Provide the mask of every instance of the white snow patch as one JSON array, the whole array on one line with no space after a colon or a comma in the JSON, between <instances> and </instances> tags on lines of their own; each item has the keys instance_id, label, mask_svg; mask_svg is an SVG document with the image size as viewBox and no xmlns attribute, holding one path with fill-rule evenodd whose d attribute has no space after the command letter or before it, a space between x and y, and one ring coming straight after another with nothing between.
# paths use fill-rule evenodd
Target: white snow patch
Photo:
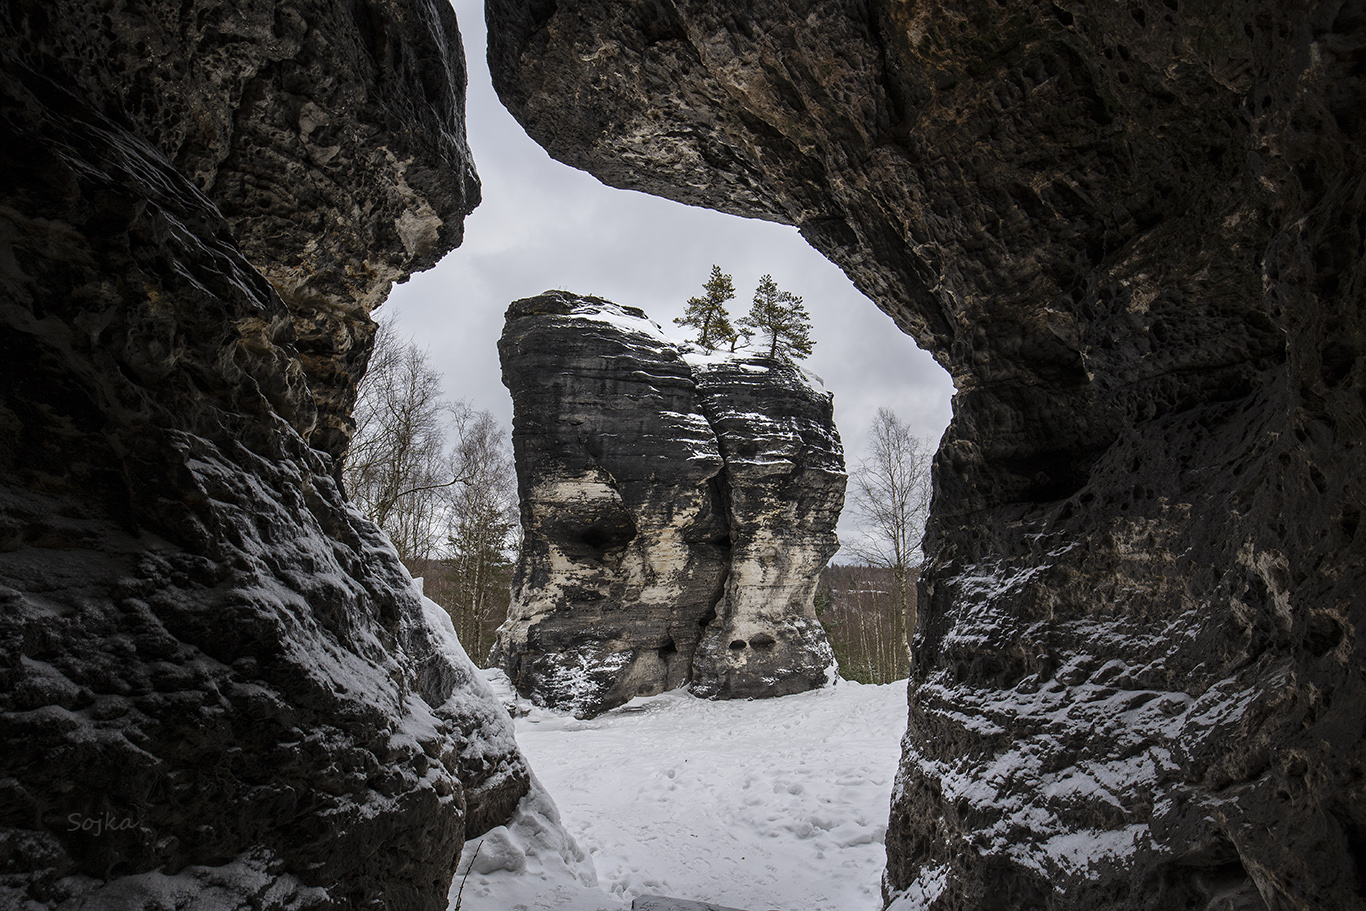
<instances>
[{"instance_id":1,"label":"white snow patch","mask_svg":"<svg viewBox=\"0 0 1366 911\"><path fill-rule=\"evenodd\" d=\"M530 713L516 721L518 742L558 804L569 843L554 834L554 812L529 795L513 824L490 833L466 884L461 911L605 911L624 911L635 897L652 894L765 911L877 911L890 792L907 715L905 683L868 687L842 680L832 687L778 699L719 701L698 699L679 691L641 699L589 721L521 704ZM583 847L597 871L598 889L577 852ZM475 847L467 847L459 871L468 869Z\"/></svg>"},{"instance_id":2,"label":"white snow patch","mask_svg":"<svg viewBox=\"0 0 1366 911\"><path fill-rule=\"evenodd\" d=\"M1137 850L1140 839L1148 835L1148 826L1142 822L1114 830L1092 829L1068 832L1054 836L1043 844L1043 851L1048 860L1067 873L1074 875L1086 876L1091 865L1104 861L1110 862L1131 855Z\"/></svg>"},{"instance_id":3,"label":"white snow patch","mask_svg":"<svg viewBox=\"0 0 1366 911\"><path fill-rule=\"evenodd\" d=\"M512 820L465 844L449 896L451 909L459 899L461 911L516 909L564 909L568 911L621 911L621 902L600 889L592 860L563 826L558 808L533 774L529 792L520 803Z\"/></svg>"},{"instance_id":4,"label":"white snow patch","mask_svg":"<svg viewBox=\"0 0 1366 911\"><path fill-rule=\"evenodd\" d=\"M680 343L668 336L660 325L647 317L637 316L628 312L619 305L606 301L594 301L582 300L566 318L590 319L610 325L624 332L640 334L677 348Z\"/></svg>"},{"instance_id":5,"label":"white snow patch","mask_svg":"<svg viewBox=\"0 0 1366 911\"><path fill-rule=\"evenodd\" d=\"M746 373L762 374L770 371L768 366L744 362L754 358L767 356L766 346L755 344L738 346L734 352L726 350L705 350L692 343L682 343L683 359L692 367L705 369L733 363ZM795 361L789 361L789 365L795 368L810 386L820 391L826 391L823 378Z\"/></svg>"},{"instance_id":6,"label":"white snow patch","mask_svg":"<svg viewBox=\"0 0 1366 911\"><path fill-rule=\"evenodd\" d=\"M715 367L744 361L766 353L755 345L739 345L734 352L724 349L707 350L692 342L685 342L680 345L684 360L691 366L695 368ZM767 368L747 364L748 372L764 372Z\"/></svg>"},{"instance_id":7,"label":"white snow patch","mask_svg":"<svg viewBox=\"0 0 1366 911\"><path fill-rule=\"evenodd\" d=\"M330 902L326 889L303 886L293 875L271 870L280 862L269 851L257 849L220 866L189 866L172 875L155 871L119 877L99 886L64 906L77 911L105 911L118 908L194 908L198 911L235 911L243 906L243 896L249 896L262 907L286 909L313 907Z\"/></svg>"},{"instance_id":8,"label":"white snow patch","mask_svg":"<svg viewBox=\"0 0 1366 911\"><path fill-rule=\"evenodd\" d=\"M914 882L906 889L897 895L888 907L886 911L921 911L939 898L947 888L948 872L948 865L940 864L926 868L922 868Z\"/></svg>"}]
</instances>

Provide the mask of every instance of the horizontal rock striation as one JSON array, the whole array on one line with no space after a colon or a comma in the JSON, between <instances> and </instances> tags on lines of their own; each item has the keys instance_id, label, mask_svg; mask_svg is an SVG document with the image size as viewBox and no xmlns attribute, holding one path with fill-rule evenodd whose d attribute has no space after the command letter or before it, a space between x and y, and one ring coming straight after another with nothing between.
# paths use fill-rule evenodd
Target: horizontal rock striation
<instances>
[{"instance_id":1,"label":"horizontal rock striation","mask_svg":"<svg viewBox=\"0 0 1366 911\"><path fill-rule=\"evenodd\" d=\"M900 908L1361 908L1366 860L1366 686L1360 642L1366 622L1366 532L1361 529L1366 412L1363 91L1366 22L1357 6L1332 2L1207 4L1184 0L910 3L657 0L565 6L492 0L488 6L494 79L503 102L551 154L614 185L794 225L954 375L956 412L938 453L910 693L910 721L887 840L886 898Z\"/></svg>"},{"instance_id":2,"label":"horizontal rock striation","mask_svg":"<svg viewBox=\"0 0 1366 911\"><path fill-rule=\"evenodd\" d=\"M8 4L2 21L7 55L15 64L45 75L140 135L216 205L242 252L285 301L295 325L294 341L320 414L306 434L313 445L337 457L349 438L356 382L366 363L374 331L368 312L384 300L392 283L431 265L463 239L463 219L478 203L480 189L464 134L465 66L454 14L447 5L426 0L299 0L287 6L265 0L246 0L228 5L202 0L129 9L107 1L21 2Z\"/></svg>"},{"instance_id":3,"label":"horizontal rock striation","mask_svg":"<svg viewBox=\"0 0 1366 911\"><path fill-rule=\"evenodd\" d=\"M500 344L504 378L514 401L514 443L524 536L508 621L499 633L494 657L524 696L586 716L690 682L698 694L720 698L784 695L823 685L834 657L813 612L814 587L820 570L838 547L834 530L842 504L845 478L841 445L833 424L831 398L784 361L687 356L637 309L559 291L512 304Z\"/></svg>"},{"instance_id":4,"label":"horizontal rock striation","mask_svg":"<svg viewBox=\"0 0 1366 911\"><path fill-rule=\"evenodd\" d=\"M693 662L692 691L698 695L721 698L787 695L823 684L834 657L814 613L814 596L820 573L839 546L835 530L843 505L846 479L842 443L833 422L831 394L813 385L792 362L780 359L691 356L700 409L714 432L723 461L722 484L730 548L725 590Z\"/></svg>"},{"instance_id":5,"label":"horizontal rock striation","mask_svg":"<svg viewBox=\"0 0 1366 911\"><path fill-rule=\"evenodd\" d=\"M350 390L367 355L368 310L396 280L454 245L477 188L461 135L463 73L454 19L441 3L144 4L16 2L0 9L0 501L0 907L79 908L212 906L266 908L443 908L463 839L507 818L530 781L506 716L461 650L443 612L421 598L381 531L349 508L332 474L345 437Z\"/></svg>"}]
</instances>

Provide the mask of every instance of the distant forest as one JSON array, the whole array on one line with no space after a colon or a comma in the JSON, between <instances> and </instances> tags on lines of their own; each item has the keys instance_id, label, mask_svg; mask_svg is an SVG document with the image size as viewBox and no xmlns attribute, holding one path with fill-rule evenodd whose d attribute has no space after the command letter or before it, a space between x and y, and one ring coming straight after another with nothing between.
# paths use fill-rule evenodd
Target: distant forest
<instances>
[{"instance_id":1,"label":"distant forest","mask_svg":"<svg viewBox=\"0 0 1366 911\"><path fill-rule=\"evenodd\" d=\"M513 562L504 556L482 561L463 559L457 557L405 560L412 575L422 577L424 594L444 608L450 615L458 637L470 658L480 667L488 667L488 658L499 626L506 620L511 598Z\"/></svg>"},{"instance_id":2,"label":"distant forest","mask_svg":"<svg viewBox=\"0 0 1366 911\"><path fill-rule=\"evenodd\" d=\"M894 573L892 569L863 565L830 565L823 570L815 599L817 615L828 635L843 677L863 683L882 684L906 678L909 674L909 655L908 642L915 615L915 585L919 572L918 566L909 570L908 605L904 614L898 609Z\"/></svg>"},{"instance_id":3,"label":"distant forest","mask_svg":"<svg viewBox=\"0 0 1366 911\"><path fill-rule=\"evenodd\" d=\"M909 611L904 617L898 614L892 570L864 565L830 565L822 571L815 599L816 613L831 642L843 678L876 685L904 679L909 675L908 641L915 612L915 582L919 570L911 570ZM411 560L409 567L415 576L423 576L425 593L450 611L460 639L473 661L485 667L498 626L506 619L509 600L512 564L500 561L489 569L497 577L472 586L458 559Z\"/></svg>"}]
</instances>

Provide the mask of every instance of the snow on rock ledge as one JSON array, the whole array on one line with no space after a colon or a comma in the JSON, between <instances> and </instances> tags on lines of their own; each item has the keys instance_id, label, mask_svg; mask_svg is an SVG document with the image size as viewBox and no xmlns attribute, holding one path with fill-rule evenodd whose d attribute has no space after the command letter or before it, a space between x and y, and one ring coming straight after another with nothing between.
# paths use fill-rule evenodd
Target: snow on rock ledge
<instances>
[{"instance_id":1,"label":"snow on rock ledge","mask_svg":"<svg viewBox=\"0 0 1366 911\"><path fill-rule=\"evenodd\" d=\"M586 716L688 683L701 695L723 698L784 695L823 685L834 659L812 608L817 574L838 547L835 530L845 488L842 446L833 423L831 397L793 366L763 358L686 355L640 310L560 291L513 303L500 345L505 380L514 400L514 438L525 539L509 620L500 632L495 656L524 696Z\"/></svg>"}]
</instances>

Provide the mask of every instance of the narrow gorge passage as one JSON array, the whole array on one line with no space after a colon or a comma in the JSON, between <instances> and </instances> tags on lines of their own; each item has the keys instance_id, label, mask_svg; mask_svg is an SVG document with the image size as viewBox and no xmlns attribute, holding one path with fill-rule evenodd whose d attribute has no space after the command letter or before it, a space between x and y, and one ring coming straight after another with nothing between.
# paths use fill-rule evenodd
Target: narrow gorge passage
<instances>
[{"instance_id":1,"label":"narrow gorge passage","mask_svg":"<svg viewBox=\"0 0 1366 911\"><path fill-rule=\"evenodd\" d=\"M683 708L672 695L650 712L651 735L638 741L640 715L584 723L540 713L538 723L516 718L518 742L564 818L564 831L592 856L601 890L575 882L575 865L562 866L546 846L522 866L526 829L496 835L462 854L462 872L481 851L463 897L464 911L497 911L523 903L573 900L592 910L596 901L655 892L760 911L773 908L807 911L806 897L826 897L828 908L877 909L890 781L906 717L904 684L878 688L879 718L860 706L844 721L829 712L810 719L787 697L761 709L758 703ZM546 157L493 96L483 60L480 2L456 3L470 55L469 136L484 186L484 201L468 218L467 240L435 268L396 287L384 309L431 351L447 376L449 393L511 421L511 400L498 378L497 343L510 302L555 288L597 295L645 310L671 334L684 334L673 323L714 262L735 273L740 314L759 275L769 271L803 295L816 323L816 351L808 365L835 395L836 418L852 466L862 457L866 432L879 406L897 408L923 436L937 439L949 419L952 386L946 373L789 227L740 218L612 188ZM719 764L703 773L689 772L702 741ZM772 743L760 721L790 736L795 725L806 740ZM681 779L667 791L660 763L673 762ZM783 757L789 773L780 788L768 757ZM714 735L706 725L740 715ZM699 793L704 796L696 812L681 806ZM739 769L750 769L755 780L746 790ZM826 744L820 725L843 735ZM459 321L449 315L454 301L465 304ZM742 713L759 708L752 728ZM841 539L854 537L853 525L843 525Z\"/></svg>"},{"instance_id":2,"label":"narrow gorge passage","mask_svg":"<svg viewBox=\"0 0 1366 911\"><path fill-rule=\"evenodd\" d=\"M1366 217L1366 14L1354 0L942 0L577 0L486 0L492 80L510 112L550 154L617 187L785 224L836 264L806 272L757 243L742 276L727 227L698 242L665 233L648 256L624 242L638 227L595 205L536 208L547 187L515 179L497 191L518 204L468 233L486 258L438 301L452 333L558 284L670 317L660 276L685 263L693 291L715 264L749 284L770 271L849 332L815 333L845 437L885 402L910 417L945 414L944 372L877 344L900 329L953 374L954 408L937 453L905 735L892 791L881 899L889 910L1129 911L1366 909L1366 597ZM212 905L305 911L384 907L442 911L466 841L552 816L493 694L378 524L357 511L339 480L380 304L400 284L461 245L482 193L465 133L466 59L454 10L445 0L7 0L0 11L0 905L54 910ZM550 223L576 237L533 288L491 291L490 274L523 275L528 239ZM559 827L540 830L560 858L577 854ZM606 271L584 248L620 254Z\"/></svg>"}]
</instances>

